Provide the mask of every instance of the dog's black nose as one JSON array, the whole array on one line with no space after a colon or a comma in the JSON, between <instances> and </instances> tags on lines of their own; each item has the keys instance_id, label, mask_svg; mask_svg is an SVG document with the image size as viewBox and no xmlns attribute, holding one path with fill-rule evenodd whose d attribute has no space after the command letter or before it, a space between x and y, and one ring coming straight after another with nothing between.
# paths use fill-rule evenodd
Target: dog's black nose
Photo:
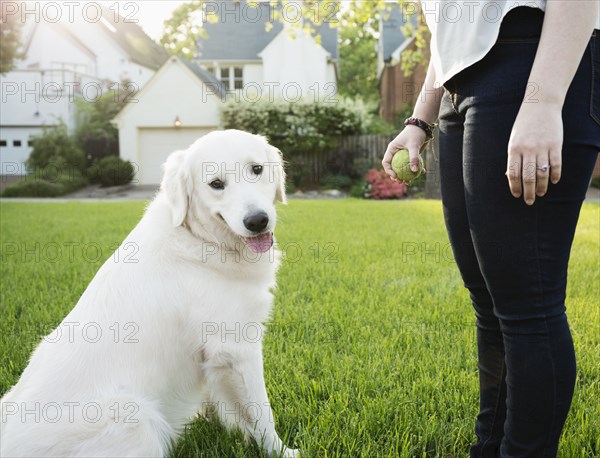
<instances>
[{"instance_id":1,"label":"dog's black nose","mask_svg":"<svg viewBox=\"0 0 600 458\"><path fill-rule=\"evenodd\" d=\"M267 214L263 211L261 211L245 217L243 221L245 227L249 230L256 233L263 231L269 223L269 219Z\"/></svg>"}]
</instances>

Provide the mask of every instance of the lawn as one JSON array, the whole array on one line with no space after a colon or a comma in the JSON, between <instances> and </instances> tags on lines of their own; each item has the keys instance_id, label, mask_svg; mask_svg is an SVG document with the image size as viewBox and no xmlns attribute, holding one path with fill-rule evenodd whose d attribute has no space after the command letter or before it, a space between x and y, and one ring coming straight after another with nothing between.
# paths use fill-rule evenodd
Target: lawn
<instances>
[{"instance_id":1,"label":"lawn","mask_svg":"<svg viewBox=\"0 0 600 458\"><path fill-rule=\"evenodd\" d=\"M341 201L294 201L280 209L277 237L286 258L280 271L275 310L264 344L266 381L279 433L286 443L302 448L307 457L465 457L473 437L472 429L478 401L474 320L467 293L463 288L447 242L439 201L373 202L348 199ZM0 394L17 381L36 343L62 320L106 258L142 216L145 203L0 203L1 223ZM600 239L600 205L585 204L572 253L567 305L578 356L578 380L574 401L561 444L560 457L594 457L600 455ZM196 420L173 452L174 457L263 457L257 447L245 445L241 434L228 434L217 424Z\"/></svg>"}]
</instances>

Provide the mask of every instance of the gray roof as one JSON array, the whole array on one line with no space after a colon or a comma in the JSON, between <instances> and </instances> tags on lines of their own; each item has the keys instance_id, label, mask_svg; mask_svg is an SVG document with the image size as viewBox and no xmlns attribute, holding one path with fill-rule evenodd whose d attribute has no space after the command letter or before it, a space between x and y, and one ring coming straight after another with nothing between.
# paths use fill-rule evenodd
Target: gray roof
<instances>
[{"instance_id":1,"label":"gray roof","mask_svg":"<svg viewBox=\"0 0 600 458\"><path fill-rule=\"evenodd\" d=\"M110 10L102 6L102 17L114 27L115 32L108 35L130 56L132 61L138 64L157 71L167 59L168 55L167 51L160 45L155 42L144 32L142 28L135 23L115 14Z\"/></svg>"},{"instance_id":2,"label":"gray roof","mask_svg":"<svg viewBox=\"0 0 600 458\"><path fill-rule=\"evenodd\" d=\"M172 56L181 62L188 68L202 81L222 99L224 100L226 96L227 92L224 86L212 73L205 70L201 68L197 65L180 56Z\"/></svg>"},{"instance_id":3,"label":"gray roof","mask_svg":"<svg viewBox=\"0 0 600 458\"><path fill-rule=\"evenodd\" d=\"M200 38L198 44L198 61L203 62L218 60L260 60L259 54L283 29L282 23L272 19L272 7L267 3L260 3L258 8L250 8L243 2L232 2L228 0L220 0L217 8L218 21L214 23L205 23L204 28L207 34L207 38ZM332 28L328 22L320 25L312 25L316 32L321 38L321 44L326 51L330 53L332 60L338 60L338 33L337 28ZM272 27L267 33L265 24L271 22Z\"/></svg>"},{"instance_id":4,"label":"gray roof","mask_svg":"<svg viewBox=\"0 0 600 458\"><path fill-rule=\"evenodd\" d=\"M86 26L99 28L105 32L107 36L120 46L133 62L153 70L158 70L161 66L168 58L168 53L162 46L156 43L135 23L126 21L123 17L116 15L106 7L101 6L102 19L106 21L115 29L114 32L106 32L106 28L100 21L90 22L86 23ZM67 21L59 21L57 22L47 22L50 26L67 35L70 40L82 48L89 54L93 56L97 55L72 31ZM35 22L24 49L26 54L28 51L39 23Z\"/></svg>"},{"instance_id":5,"label":"gray roof","mask_svg":"<svg viewBox=\"0 0 600 458\"><path fill-rule=\"evenodd\" d=\"M400 29L407 23L406 13L405 15L401 10L401 8L398 4L394 4L389 12L389 17L382 20L382 31L380 39L381 44L383 47L383 58L385 62L389 62L391 60L393 52L400 46L402 45L407 38Z\"/></svg>"}]
</instances>

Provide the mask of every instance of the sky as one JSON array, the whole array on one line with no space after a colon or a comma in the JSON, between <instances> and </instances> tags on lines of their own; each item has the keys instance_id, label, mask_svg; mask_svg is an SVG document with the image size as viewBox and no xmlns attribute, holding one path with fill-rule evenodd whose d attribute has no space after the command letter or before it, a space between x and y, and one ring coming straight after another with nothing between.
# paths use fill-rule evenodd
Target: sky
<instances>
[{"instance_id":1,"label":"sky","mask_svg":"<svg viewBox=\"0 0 600 458\"><path fill-rule=\"evenodd\" d=\"M163 26L163 22L170 17L172 12L176 7L185 2L185 0L144 0L128 1L107 1L101 2L117 12L122 16L137 22L152 39L158 40L162 34Z\"/></svg>"},{"instance_id":2,"label":"sky","mask_svg":"<svg viewBox=\"0 0 600 458\"><path fill-rule=\"evenodd\" d=\"M163 27L163 23L166 19L170 18L171 14L176 7L187 1L185 0L137 0L133 1L129 0L102 0L101 3L112 8L113 11L118 11L121 16L139 20L138 23L151 38L157 41L162 34ZM346 3L342 3L343 7Z\"/></svg>"},{"instance_id":3,"label":"sky","mask_svg":"<svg viewBox=\"0 0 600 458\"><path fill-rule=\"evenodd\" d=\"M96 10L93 6L100 4L114 12L129 22L135 22L153 39L157 42L162 34L164 21L171 17L173 10L189 0L90 0L73 1L60 0L51 2L43 1L3 2L17 11L11 14L19 14L21 9L28 11L38 11L38 15L53 17L65 15L78 15L87 14L93 16ZM32 17L34 13L30 13L28 17Z\"/></svg>"},{"instance_id":4,"label":"sky","mask_svg":"<svg viewBox=\"0 0 600 458\"><path fill-rule=\"evenodd\" d=\"M139 1L132 2L124 1L118 2L121 10L120 14L124 16L131 14L132 18L138 19L138 25L142 27L146 33L154 40L158 40L162 34L163 26L163 22L170 17L172 12L176 7L185 2L185 0L149 0ZM127 5L129 7L126 11Z\"/></svg>"}]
</instances>

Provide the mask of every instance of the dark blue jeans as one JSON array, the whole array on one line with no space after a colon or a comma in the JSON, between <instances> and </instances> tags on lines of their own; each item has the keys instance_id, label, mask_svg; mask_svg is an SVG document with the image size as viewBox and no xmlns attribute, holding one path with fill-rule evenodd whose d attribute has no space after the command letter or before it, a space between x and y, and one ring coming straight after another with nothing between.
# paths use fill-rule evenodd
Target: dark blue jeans
<instances>
[{"instance_id":1,"label":"dark blue jeans","mask_svg":"<svg viewBox=\"0 0 600 458\"><path fill-rule=\"evenodd\" d=\"M544 13L532 8L518 8L505 18L498 41L485 58L447 82L439 119L441 184L445 221L456 261L474 306L477 322L478 363L480 378L480 410L475 427L477 441L471 448L471 457L556 457L561 432L570 407L576 376L575 354L565 311L567 268L576 225L600 146L600 43L597 30L592 38L568 93L563 112L564 134L562 179L531 206L511 195L505 173L507 166L507 147L512 127L523 99L535 104L535 87L526 85L537 49Z\"/></svg>"}]
</instances>

